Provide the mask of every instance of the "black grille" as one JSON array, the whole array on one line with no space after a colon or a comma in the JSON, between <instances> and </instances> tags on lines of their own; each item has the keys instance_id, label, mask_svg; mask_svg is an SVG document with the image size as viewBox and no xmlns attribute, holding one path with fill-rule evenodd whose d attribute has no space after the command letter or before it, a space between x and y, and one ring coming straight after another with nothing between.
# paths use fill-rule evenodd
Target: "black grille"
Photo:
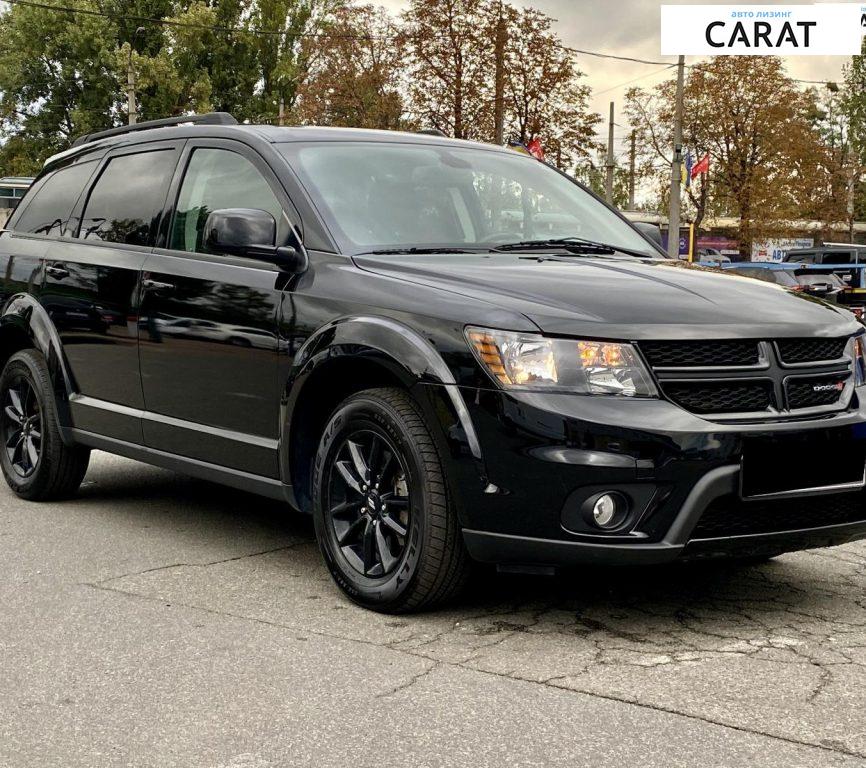
<instances>
[{"instance_id":1,"label":"black grille","mask_svg":"<svg viewBox=\"0 0 866 768\"><path fill-rule=\"evenodd\" d=\"M783 362L790 364L836 360L843 356L848 338L834 339L813 339L800 339L782 340L777 342L780 355Z\"/></svg>"},{"instance_id":2,"label":"black grille","mask_svg":"<svg viewBox=\"0 0 866 768\"><path fill-rule=\"evenodd\" d=\"M793 499L745 502L733 495L718 498L707 507L692 534L693 539L761 534L805 529L856 522L866 520L866 496L863 491Z\"/></svg>"},{"instance_id":3,"label":"black grille","mask_svg":"<svg viewBox=\"0 0 866 768\"><path fill-rule=\"evenodd\" d=\"M838 402L844 388L845 376L800 379L788 379L787 386L788 408L794 409L830 405Z\"/></svg>"},{"instance_id":4,"label":"black grille","mask_svg":"<svg viewBox=\"0 0 866 768\"><path fill-rule=\"evenodd\" d=\"M759 360L758 345L757 341L735 340L724 341L708 340L705 341L641 342L639 347L652 367L688 367L711 366L747 366L756 365Z\"/></svg>"},{"instance_id":5,"label":"black grille","mask_svg":"<svg viewBox=\"0 0 866 768\"><path fill-rule=\"evenodd\" d=\"M772 383L763 381L751 381L733 382L667 382L662 385L666 396L688 410L698 413L732 413L765 411L773 405Z\"/></svg>"}]
</instances>

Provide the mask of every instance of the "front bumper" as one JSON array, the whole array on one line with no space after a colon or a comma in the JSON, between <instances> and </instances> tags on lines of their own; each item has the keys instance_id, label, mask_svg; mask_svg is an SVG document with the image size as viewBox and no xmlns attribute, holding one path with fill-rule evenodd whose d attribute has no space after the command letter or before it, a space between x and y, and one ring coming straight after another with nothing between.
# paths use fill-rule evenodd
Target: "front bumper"
<instances>
[{"instance_id":1,"label":"front bumper","mask_svg":"<svg viewBox=\"0 0 866 768\"><path fill-rule=\"evenodd\" d=\"M821 507L836 503L841 493L828 491L826 497L812 491L799 495L812 505L788 520L783 513L777 522L725 530L724 522L700 529L706 511L729 505L732 517L764 514L767 509L739 497L743 443L760 437L769 446L814 436L866 442L866 397L858 390L849 410L820 418L740 424L711 422L666 401L554 394L514 393L466 388L462 391L483 455L483 480L465 469L468 457L450 453L457 485L452 487L470 555L479 561L525 565L646 564L720 555L748 556L839 544L866 536L866 491L846 491L844 516L824 516ZM594 531L574 516L575 504L600 490L623 490L640 502L628 525L612 535ZM790 471L798 474L797 487L810 488L808 455ZM797 501L773 500L772 514Z\"/></svg>"}]
</instances>

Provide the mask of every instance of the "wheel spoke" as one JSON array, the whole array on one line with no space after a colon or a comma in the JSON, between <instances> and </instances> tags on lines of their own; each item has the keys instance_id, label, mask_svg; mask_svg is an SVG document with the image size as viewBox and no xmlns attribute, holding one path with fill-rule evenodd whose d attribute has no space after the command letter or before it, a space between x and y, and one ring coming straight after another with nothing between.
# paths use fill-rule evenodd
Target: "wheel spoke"
<instances>
[{"instance_id":1,"label":"wheel spoke","mask_svg":"<svg viewBox=\"0 0 866 768\"><path fill-rule=\"evenodd\" d=\"M381 473L378 469L379 462L381 457L381 439L377 436L373 434L369 454L367 460L367 465L369 472L369 478L370 482L376 482L381 480Z\"/></svg>"},{"instance_id":2,"label":"wheel spoke","mask_svg":"<svg viewBox=\"0 0 866 768\"><path fill-rule=\"evenodd\" d=\"M16 465L22 467L22 472L25 471L23 462L24 456L23 448L25 439L22 433L13 447L8 452L10 458L10 462L15 466Z\"/></svg>"},{"instance_id":3,"label":"wheel spoke","mask_svg":"<svg viewBox=\"0 0 866 768\"><path fill-rule=\"evenodd\" d=\"M24 407L20 393L14 389L9 389L9 395L11 402L11 406L22 420L25 414Z\"/></svg>"},{"instance_id":4,"label":"wheel spoke","mask_svg":"<svg viewBox=\"0 0 866 768\"><path fill-rule=\"evenodd\" d=\"M372 522L368 520L366 528L363 535L363 558L364 570L365 576L369 574L377 563L375 555L375 527Z\"/></svg>"},{"instance_id":5,"label":"wheel spoke","mask_svg":"<svg viewBox=\"0 0 866 768\"><path fill-rule=\"evenodd\" d=\"M378 482L383 483L385 480L386 474L393 459L393 453L388 450L384 450L382 458L382 464L378 474Z\"/></svg>"},{"instance_id":6,"label":"wheel spoke","mask_svg":"<svg viewBox=\"0 0 866 768\"><path fill-rule=\"evenodd\" d=\"M20 430L15 430L10 433L6 441L6 445L7 449L13 448L19 443L23 436L23 432L19 429Z\"/></svg>"},{"instance_id":7,"label":"wheel spoke","mask_svg":"<svg viewBox=\"0 0 866 768\"><path fill-rule=\"evenodd\" d=\"M352 469L347 461L338 461L335 466L338 472L339 472L347 486L348 486L358 493L362 494L361 485L361 480L355 476Z\"/></svg>"},{"instance_id":8,"label":"wheel spoke","mask_svg":"<svg viewBox=\"0 0 866 768\"><path fill-rule=\"evenodd\" d=\"M409 500L407 497L397 496L392 492L383 494L381 498L389 507L403 509L409 507Z\"/></svg>"},{"instance_id":9,"label":"wheel spoke","mask_svg":"<svg viewBox=\"0 0 866 768\"><path fill-rule=\"evenodd\" d=\"M361 503L360 501L345 501L330 509L329 512L332 518L341 518L357 511Z\"/></svg>"},{"instance_id":10,"label":"wheel spoke","mask_svg":"<svg viewBox=\"0 0 866 768\"><path fill-rule=\"evenodd\" d=\"M361 481L365 484L370 483L370 471L363 457L361 450L361 446L357 443L350 440L346 443L356 475L361 478Z\"/></svg>"},{"instance_id":11,"label":"wheel spoke","mask_svg":"<svg viewBox=\"0 0 866 768\"><path fill-rule=\"evenodd\" d=\"M405 537L407 533L407 529L400 521L389 515L384 515L382 519L383 524L389 528L400 537Z\"/></svg>"},{"instance_id":12,"label":"wheel spoke","mask_svg":"<svg viewBox=\"0 0 866 768\"><path fill-rule=\"evenodd\" d=\"M41 432L39 428L31 427L30 434L31 438L37 440L41 440Z\"/></svg>"},{"instance_id":13,"label":"wheel spoke","mask_svg":"<svg viewBox=\"0 0 866 768\"><path fill-rule=\"evenodd\" d=\"M31 467L35 467L38 461L39 453L31 437L26 437L25 443L26 451L29 461Z\"/></svg>"},{"instance_id":14,"label":"wheel spoke","mask_svg":"<svg viewBox=\"0 0 866 768\"><path fill-rule=\"evenodd\" d=\"M348 526L344 533L338 537L338 544L343 547L356 542L365 528L369 521L366 517L362 516Z\"/></svg>"},{"instance_id":15,"label":"wheel spoke","mask_svg":"<svg viewBox=\"0 0 866 768\"><path fill-rule=\"evenodd\" d=\"M384 536L380 525L376 525L375 529L376 545L380 561L385 572L389 572L396 562L396 558L392 555Z\"/></svg>"},{"instance_id":16,"label":"wheel spoke","mask_svg":"<svg viewBox=\"0 0 866 768\"><path fill-rule=\"evenodd\" d=\"M11 404L4 409L4 411L7 417L14 423L18 425L22 425L23 420L22 416Z\"/></svg>"}]
</instances>

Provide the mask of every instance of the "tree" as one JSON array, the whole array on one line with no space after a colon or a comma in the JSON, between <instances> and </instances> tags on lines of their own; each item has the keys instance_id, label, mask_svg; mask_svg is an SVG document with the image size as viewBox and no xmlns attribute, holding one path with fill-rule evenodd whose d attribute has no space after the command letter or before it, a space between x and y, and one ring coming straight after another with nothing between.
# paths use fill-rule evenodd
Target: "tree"
<instances>
[{"instance_id":1,"label":"tree","mask_svg":"<svg viewBox=\"0 0 866 768\"><path fill-rule=\"evenodd\" d=\"M425 127L438 129L456 138L486 140L493 135L493 89L492 76L494 69L490 16L487 0L412 0L410 8L403 14L410 97L416 118Z\"/></svg>"},{"instance_id":2,"label":"tree","mask_svg":"<svg viewBox=\"0 0 866 768\"><path fill-rule=\"evenodd\" d=\"M55 12L42 8L14 5L0 17L0 136L4 140L0 152L0 165L6 174L34 174L47 156L67 147L75 136L111 126L118 112L122 90L114 69L117 29L113 20L98 16ZM94 0L80 0L81 9L98 10Z\"/></svg>"},{"instance_id":3,"label":"tree","mask_svg":"<svg viewBox=\"0 0 866 768\"><path fill-rule=\"evenodd\" d=\"M688 194L699 220L712 211L739 216L739 246L742 257L750 258L752 241L784 233L787 221L803 214L802 193L811 181L809 176L823 156L823 146L811 120L814 113L814 101L785 74L780 59L769 57L718 57L690 69L684 89L684 143L698 153L711 152L711 177ZM627 97L627 115L638 136L640 172L663 189L670 172L670 154L672 150L673 81L669 80L650 92L632 88Z\"/></svg>"},{"instance_id":4,"label":"tree","mask_svg":"<svg viewBox=\"0 0 866 768\"><path fill-rule=\"evenodd\" d=\"M531 8L520 11L510 8L507 14L508 28L506 54L506 122L513 135L524 144L538 137L543 142L547 158L559 167L572 169L579 163L587 165L601 147L594 138L595 129L601 120L600 116L589 111L590 88L581 82L583 75L576 67L570 54L562 48L556 35L551 32L551 18Z\"/></svg>"},{"instance_id":5,"label":"tree","mask_svg":"<svg viewBox=\"0 0 866 768\"><path fill-rule=\"evenodd\" d=\"M258 119L276 122L282 105L284 113L290 113L294 108L299 88L308 75L311 54L315 52L315 46L304 45L306 38L324 34L335 19L335 13L346 5L346 0L253 0L250 15L252 25L260 32L256 35L257 49L258 79L261 85L258 97Z\"/></svg>"},{"instance_id":6,"label":"tree","mask_svg":"<svg viewBox=\"0 0 866 768\"><path fill-rule=\"evenodd\" d=\"M295 116L300 123L384 129L399 129L407 127L402 96L398 89L401 79L402 49L397 40L397 30L392 20L383 9L367 5L346 7L336 12L334 23L328 27L328 38L307 38L305 47L312 49L303 55L309 63L309 73L298 89Z\"/></svg>"}]
</instances>

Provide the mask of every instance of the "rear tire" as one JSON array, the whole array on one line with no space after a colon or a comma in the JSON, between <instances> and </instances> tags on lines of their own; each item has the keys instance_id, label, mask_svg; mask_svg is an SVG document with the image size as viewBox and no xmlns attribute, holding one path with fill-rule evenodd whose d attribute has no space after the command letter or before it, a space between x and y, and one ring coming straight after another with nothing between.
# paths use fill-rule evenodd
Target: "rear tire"
<instances>
[{"instance_id":1,"label":"rear tire","mask_svg":"<svg viewBox=\"0 0 866 768\"><path fill-rule=\"evenodd\" d=\"M350 599L362 606L385 613L405 613L429 608L455 597L466 581L469 563L454 510L449 500L441 461L432 436L415 401L403 389L371 389L351 396L338 407L326 426L316 457L313 476L314 521L319 545L333 579Z\"/></svg>"},{"instance_id":2,"label":"rear tire","mask_svg":"<svg viewBox=\"0 0 866 768\"><path fill-rule=\"evenodd\" d=\"M45 360L37 350L27 349L16 353L9 359L0 376L0 465L8 485L19 497L30 500L47 500L68 497L76 492L88 468L90 449L64 444L61 437L53 387Z\"/></svg>"}]
</instances>

